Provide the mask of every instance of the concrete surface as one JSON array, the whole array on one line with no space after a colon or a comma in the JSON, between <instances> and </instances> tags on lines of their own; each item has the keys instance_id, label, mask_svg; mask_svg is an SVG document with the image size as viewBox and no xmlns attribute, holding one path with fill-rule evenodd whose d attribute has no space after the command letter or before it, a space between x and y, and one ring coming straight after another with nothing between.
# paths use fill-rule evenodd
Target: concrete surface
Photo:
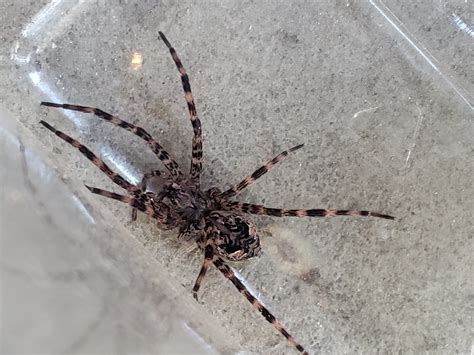
<instances>
[{"instance_id":1,"label":"concrete surface","mask_svg":"<svg viewBox=\"0 0 474 355\"><path fill-rule=\"evenodd\" d=\"M157 6L154 2L5 2L1 4L1 101L50 151L59 169L79 189L84 181L93 186L112 188L110 184L86 159L38 126L38 119L44 119L84 142L132 181L159 164L142 143L124 131L87 116L42 109L37 104L44 99L97 106L149 129L183 166L189 165L191 132L178 75L165 46L158 39L157 30L163 30L177 50L190 76L203 127L205 152L203 186L229 186L280 151L300 142L307 145L239 197L242 201L263 203L272 207L323 207L369 209L397 215L395 223L372 219L254 219L273 236L263 240L264 256L235 266L284 325L312 353L468 353L472 347L473 277L472 211L473 113L472 27L473 19L472 5L465 1L416 2L372 1L221 2L166 1ZM230 283L213 270L205 280L200 299L210 323L217 322L245 350L257 353L293 353L285 340L238 294ZM145 217L130 225L128 207L82 193L81 197L108 212L110 226L124 225L174 281L190 292L202 258L197 252L185 253L173 233L162 233ZM132 64L137 57L144 59L142 65Z\"/></svg>"}]
</instances>

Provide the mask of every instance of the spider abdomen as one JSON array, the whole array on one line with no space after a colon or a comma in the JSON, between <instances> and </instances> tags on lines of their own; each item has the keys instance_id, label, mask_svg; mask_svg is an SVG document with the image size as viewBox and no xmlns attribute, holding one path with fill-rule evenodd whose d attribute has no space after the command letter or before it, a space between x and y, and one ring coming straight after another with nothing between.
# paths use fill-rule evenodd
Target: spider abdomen
<instances>
[{"instance_id":1,"label":"spider abdomen","mask_svg":"<svg viewBox=\"0 0 474 355\"><path fill-rule=\"evenodd\" d=\"M209 217L212 224L212 232L208 234L208 238L212 239L218 255L228 260L237 261L248 259L252 257L260 255L261 251L260 238L254 225L240 216L235 214L224 214L216 212L212 212Z\"/></svg>"}]
</instances>

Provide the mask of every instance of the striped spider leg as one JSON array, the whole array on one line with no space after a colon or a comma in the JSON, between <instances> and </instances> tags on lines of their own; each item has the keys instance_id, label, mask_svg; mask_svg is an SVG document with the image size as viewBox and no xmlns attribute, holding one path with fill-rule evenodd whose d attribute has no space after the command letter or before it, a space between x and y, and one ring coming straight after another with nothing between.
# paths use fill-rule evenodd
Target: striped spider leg
<instances>
[{"instance_id":1,"label":"striped spider leg","mask_svg":"<svg viewBox=\"0 0 474 355\"><path fill-rule=\"evenodd\" d=\"M185 97L189 112L194 134L192 141L192 157L190 171L191 178L195 183L198 188L200 184L200 174L202 170L202 159L203 155L202 146L202 135L201 122L198 116L191 89L189 78L174 48L173 48L163 32L159 31L159 35L169 50L173 60L180 74Z\"/></svg>"},{"instance_id":2,"label":"striped spider leg","mask_svg":"<svg viewBox=\"0 0 474 355\"><path fill-rule=\"evenodd\" d=\"M173 179L180 180L183 178L183 174L178 165L172 158L168 152L145 130L138 126L134 125L100 109L92 107L69 104L63 104L48 102L41 102L41 105L44 106L92 114L102 119L127 130L138 136L145 141L158 158L164 165ZM146 189L146 181L154 176L159 176L163 174L160 171L156 170L144 175L138 187L144 193ZM137 211L134 207L132 210L132 221L136 220L137 216ZM61 134L55 133L60 137L65 136L64 133L57 131ZM55 132L49 124L47 128ZM44 125L46 124L43 120L41 123Z\"/></svg>"},{"instance_id":3,"label":"striped spider leg","mask_svg":"<svg viewBox=\"0 0 474 355\"><path fill-rule=\"evenodd\" d=\"M224 258L233 261L240 261L245 260L260 254L260 245L258 235L255 227L240 216L236 214L223 214L220 212L212 212L207 219L206 226L203 233L197 241L198 245L204 252L204 259L200 271L193 287L193 295L197 301L197 293L201 285L203 279L210 265L213 264L237 289L257 310L270 323L287 339L290 344L303 354L308 354L305 350L302 345L297 342L276 318L248 289L239 279L230 266L225 263ZM248 227L248 234L244 231Z\"/></svg>"},{"instance_id":4,"label":"striped spider leg","mask_svg":"<svg viewBox=\"0 0 474 355\"><path fill-rule=\"evenodd\" d=\"M139 187L132 184L127 181L119 174L114 172L103 160L98 157L89 149L78 141L72 138L66 134L56 129L46 122L41 119L40 124L41 124L60 138L70 144L108 176L112 182L126 190L131 196L126 196L86 185L87 188L93 193L120 201L129 205L135 209L137 209L147 214L153 218L159 218L158 214L154 211L153 207L147 204L147 196L141 191Z\"/></svg>"},{"instance_id":5,"label":"striped spider leg","mask_svg":"<svg viewBox=\"0 0 474 355\"><path fill-rule=\"evenodd\" d=\"M265 174L275 165L283 160L290 153L302 148L304 144L301 144L283 152L267 162L241 181L219 195L224 199L221 205L224 210L249 214L264 215L278 217L323 217L346 216L358 216L375 217L392 220L396 218L389 215L364 210L360 211L354 210L318 209L283 209L269 208L264 206L227 200L230 197L234 197L241 191L257 180Z\"/></svg>"}]
</instances>

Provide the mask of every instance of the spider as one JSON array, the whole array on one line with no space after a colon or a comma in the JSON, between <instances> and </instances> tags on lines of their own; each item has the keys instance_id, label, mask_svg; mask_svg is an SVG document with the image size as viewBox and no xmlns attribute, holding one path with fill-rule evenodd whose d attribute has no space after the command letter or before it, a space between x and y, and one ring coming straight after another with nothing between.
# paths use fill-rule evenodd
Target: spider
<instances>
[{"instance_id":1,"label":"spider","mask_svg":"<svg viewBox=\"0 0 474 355\"><path fill-rule=\"evenodd\" d=\"M262 315L269 322L284 336L293 347L303 354L309 354L269 311L246 287L239 279L226 261L242 261L259 255L261 251L260 236L255 226L243 216L249 214L279 217L322 217L345 216L370 216L393 220L393 216L367 211L340 210L328 209L286 209L270 208L260 205L239 202L230 199L268 172L271 168L286 158L289 154L303 148L301 144L280 153L238 183L223 191L215 187L205 190L201 189L200 180L203 153L201 123L197 113L188 76L175 50L163 33L159 32L160 37L168 48L179 72L194 134L192 140L192 156L189 176L185 175L170 154L145 130L97 108L68 104L40 102L44 106L89 113L131 132L145 141L165 167L167 171L155 170L145 174L139 184L133 185L116 172L84 145L42 120L40 122L43 126L74 147L109 177L117 185L127 191L126 196L94 187L86 186L92 193L120 201L132 207L132 220L137 219L137 211L141 211L157 220L158 226L164 229L178 229L180 237L194 239L204 256L201 268L192 290L195 299L208 269L213 264ZM154 177L160 178L160 188L154 192L146 191L147 182Z\"/></svg>"}]
</instances>

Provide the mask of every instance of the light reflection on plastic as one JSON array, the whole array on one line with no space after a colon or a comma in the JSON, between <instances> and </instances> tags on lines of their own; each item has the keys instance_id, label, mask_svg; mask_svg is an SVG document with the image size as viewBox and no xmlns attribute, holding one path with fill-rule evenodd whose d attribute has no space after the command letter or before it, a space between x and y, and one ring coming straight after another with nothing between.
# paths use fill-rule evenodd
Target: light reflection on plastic
<instances>
[{"instance_id":1,"label":"light reflection on plastic","mask_svg":"<svg viewBox=\"0 0 474 355\"><path fill-rule=\"evenodd\" d=\"M74 23L73 19L85 11L87 6L93 6L95 2L89 1L74 1L52 0L37 12L25 26L21 33L23 37L28 39L35 43L35 49L36 53L42 52L51 42L56 35L63 33L65 29L69 27L71 23Z\"/></svg>"},{"instance_id":2,"label":"light reflection on plastic","mask_svg":"<svg viewBox=\"0 0 474 355\"><path fill-rule=\"evenodd\" d=\"M360 114L368 112L372 112L376 110L378 107L377 105L376 107L372 107L365 109L361 110L357 112L353 115L353 118L357 118Z\"/></svg>"},{"instance_id":3,"label":"light reflection on plastic","mask_svg":"<svg viewBox=\"0 0 474 355\"><path fill-rule=\"evenodd\" d=\"M131 64L132 69L135 70L139 70L142 66L143 62L143 58L142 54L138 52L134 52L132 55Z\"/></svg>"},{"instance_id":4,"label":"light reflection on plastic","mask_svg":"<svg viewBox=\"0 0 474 355\"><path fill-rule=\"evenodd\" d=\"M403 24L393 13L382 1L373 0L369 0L370 4L385 18L388 22L426 61L449 85L462 99L469 107L473 111L474 107L469 98L469 93L465 94L463 93L464 89L459 89L449 78L444 72L440 70L434 62L438 62L438 60L432 56L429 52L425 53L422 49L415 44L414 40L411 39L408 34L403 31L400 26L396 24L392 17L399 23L403 26ZM377 5L376 2L380 3L385 8L386 12Z\"/></svg>"},{"instance_id":5,"label":"light reflection on plastic","mask_svg":"<svg viewBox=\"0 0 474 355\"><path fill-rule=\"evenodd\" d=\"M108 162L110 162L120 173L122 175L131 183L137 185L140 179L138 178L139 174L137 170L131 165L126 162L126 159L120 156L109 147L107 146L102 146L100 149L100 156L106 158Z\"/></svg>"},{"instance_id":6,"label":"light reflection on plastic","mask_svg":"<svg viewBox=\"0 0 474 355\"><path fill-rule=\"evenodd\" d=\"M246 281L238 271L232 268L233 272L234 270L235 275L242 283L248 289L252 296L254 296L261 304L267 308L268 308L265 303L261 298L261 294L256 292Z\"/></svg>"},{"instance_id":7,"label":"light reflection on plastic","mask_svg":"<svg viewBox=\"0 0 474 355\"><path fill-rule=\"evenodd\" d=\"M90 221L90 224L96 224L95 220L92 215L91 215L83 204L77 196L73 195L72 196L73 201L75 204L83 214L86 218L89 223Z\"/></svg>"},{"instance_id":8,"label":"light reflection on plastic","mask_svg":"<svg viewBox=\"0 0 474 355\"><path fill-rule=\"evenodd\" d=\"M56 94L48 85L48 84L41 80L40 72L30 72L29 75L30 79L35 86L47 97L49 101L56 102L64 102ZM85 128L84 120L79 117L77 113L67 110L62 110L63 114L73 122L75 126L81 129Z\"/></svg>"},{"instance_id":9,"label":"light reflection on plastic","mask_svg":"<svg viewBox=\"0 0 474 355\"><path fill-rule=\"evenodd\" d=\"M27 37L35 34L38 30L46 22L55 14L55 9L63 0L52 0L50 3L43 7L41 11L36 14L28 24L24 28L21 33L23 37Z\"/></svg>"},{"instance_id":10,"label":"light reflection on plastic","mask_svg":"<svg viewBox=\"0 0 474 355\"><path fill-rule=\"evenodd\" d=\"M185 331L193 337L196 341L202 345L205 350L207 354L218 354L218 352L214 349L213 349L211 345L206 342L200 335L185 322L182 322L182 326Z\"/></svg>"},{"instance_id":11,"label":"light reflection on plastic","mask_svg":"<svg viewBox=\"0 0 474 355\"><path fill-rule=\"evenodd\" d=\"M474 38L474 29L472 28L460 18L460 17L453 13L452 15L454 19L454 23L457 25L460 30L466 33L470 36Z\"/></svg>"},{"instance_id":12,"label":"light reflection on plastic","mask_svg":"<svg viewBox=\"0 0 474 355\"><path fill-rule=\"evenodd\" d=\"M23 64L27 64L29 63L31 58L31 54L29 53L25 56L18 55L18 51L20 47L20 43L17 41L15 41L12 46L10 53L10 59L13 60L18 63Z\"/></svg>"}]
</instances>

